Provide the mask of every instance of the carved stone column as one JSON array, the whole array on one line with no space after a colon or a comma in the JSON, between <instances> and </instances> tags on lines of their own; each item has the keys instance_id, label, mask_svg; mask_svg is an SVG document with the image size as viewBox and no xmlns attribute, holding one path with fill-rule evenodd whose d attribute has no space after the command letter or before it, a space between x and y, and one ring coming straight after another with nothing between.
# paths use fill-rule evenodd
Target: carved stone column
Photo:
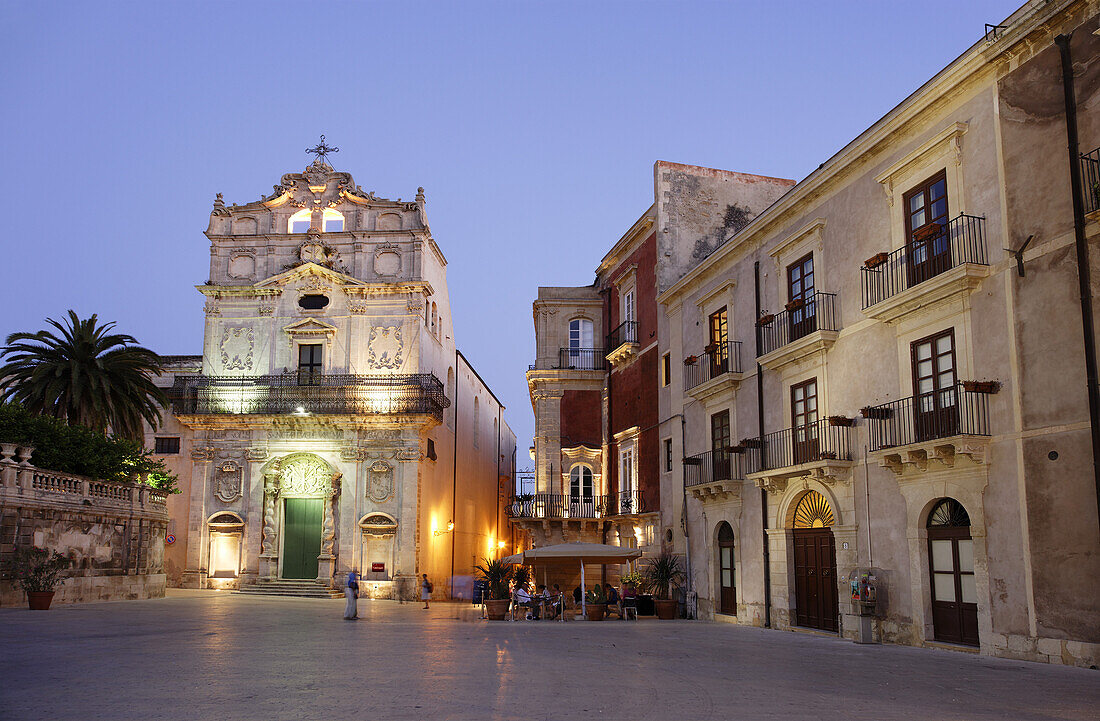
<instances>
[{"instance_id":1,"label":"carved stone column","mask_svg":"<svg viewBox=\"0 0 1100 721\"><path fill-rule=\"evenodd\" d=\"M334 473L331 478L331 489L325 499L323 512L321 550L318 559L318 575L317 580L328 585L332 583L336 557L334 553L336 530L336 522L335 515L337 500L341 491L340 473Z\"/></svg>"},{"instance_id":2,"label":"carved stone column","mask_svg":"<svg viewBox=\"0 0 1100 721\"><path fill-rule=\"evenodd\" d=\"M261 543L261 550L259 558L259 577L266 579L276 579L278 571L278 553L277 504L280 490L279 485L279 477L277 473L265 474L264 481L264 496L263 523Z\"/></svg>"}]
</instances>

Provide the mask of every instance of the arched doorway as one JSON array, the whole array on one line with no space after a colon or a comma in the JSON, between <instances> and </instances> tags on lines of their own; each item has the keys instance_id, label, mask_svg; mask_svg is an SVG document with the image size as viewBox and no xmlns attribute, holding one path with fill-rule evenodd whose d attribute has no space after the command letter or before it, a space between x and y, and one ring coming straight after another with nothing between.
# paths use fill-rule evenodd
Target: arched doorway
<instances>
[{"instance_id":1,"label":"arched doorway","mask_svg":"<svg viewBox=\"0 0 1100 721\"><path fill-rule=\"evenodd\" d=\"M719 606L718 611L723 614L736 615L736 597L734 571L734 533L728 522L721 522L718 531L718 555L717 559L719 586Z\"/></svg>"},{"instance_id":2,"label":"arched doorway","mask_svg":"<svg viewBox=\"0 0 1100 721\"><path fill-rule=\"evenodd\" d=\"M933 507L927 523L932 599L932 612L935 640L978 646L977 595L974 571L974 555L969 516L964 507L953 498L944 498Z\"/></svg>"},{"instance_id":3,"label":"arched doorway","mask_svg":"<svg viewBox=\"0 0 1100 721\"><path fill-rule=\"evenodd\" d=\"M799 501L794 511L793 524L794 559L796 603L795 625L836 632L838 629L838 592L836 574L835 545L831 527L835 523L834 513L827 499L818 491L807 491Z\"/></svg>"},{"instance_id":4,"label":"arched doorway","mask_svg":"<svg viewBox=\"0 0 1100 721\"><path fill-rule=\"evenodd\" d=\"M272 500L282 501L282 525L279 576L284 579L317 579L331 574L331 562L322 573L321 558L332 559L335 532L332 507L338 483L339 474L321 458L309 453L298 453L281 459L274 464L275 481Z\"/></svg>"}]
</instances>

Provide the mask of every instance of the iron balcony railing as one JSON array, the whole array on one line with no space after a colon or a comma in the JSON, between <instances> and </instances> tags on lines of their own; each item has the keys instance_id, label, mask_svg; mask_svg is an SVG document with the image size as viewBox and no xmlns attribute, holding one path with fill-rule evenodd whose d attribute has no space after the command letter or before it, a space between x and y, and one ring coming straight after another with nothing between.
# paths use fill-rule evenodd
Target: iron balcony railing
<instances>
[{"instance_id":1,"label":"iron balcony railing","mask_svg":"<svg viewBox=\"0 0 1100 721\"><path fill-rule=\"evenodd\" d=\"M608 500L608 515L627 515L644 513L646 510L641 491L637 489L633 489L609 495Z\"/></svg>"},{"instance_id":2,"label":"iron balcony railing","mask_svg":"<svg viewBox=\"0 0 1100 721\"><path fill-rule=\"evenodd\" d=\"M764 316L758 321L761 334L761 355L765 355L818 330L839 331L835 309L835 294L818 292L800 303L787 303L787 309L773 316Z\"/></svg>"},{"instance_id":3,"label":"iron balcony railing","mask_svg":"<svg viewBox=\"0 0 1100 721\"><path fill-rule=\"evenodd\" d=\"M690 487L722 481L739 480L744 479L744 456L743 449L737 449L743 452L733 452L729 450L711 451L684 458L684 487Z\"/></svg>"},{"instance_id":4,"label":"iron balcony railing","mask_svg":"<svg viewBox=\"0 0 1100 721\"><path fill-rule=\"evenodd\" d=\"M823 460L851 461L850 442L850 427L846 425L836 425L828 419L822 419L811 423L774 432L759 438L746 439L741 446L745 451L745 465L747 474L768 470L775 470Z\"/></svg>"},{"instance_id":5,"label":"iron balcony railing","mask_svg":"<svg viewBox=\"0 0 1100 721\"><path fill-rule=\"evenodd\" d=\"M555 369L582 370L604 370L606 366L605 349L577 348L559 348L558 364Z\"/></svg>"},{"instance_id":6,"label":"iron balcony railing","mask_svg":"<svg viewBox=\"0 0 1100 721\"><path fill-rule=\"evenodd\" d=\"M1080 156L1082 182L1084 195L1084 206L1086 214L1100 209L1100 147L1088 153Z\"/></svg>"},{"instance_id":7,"label":"iron balcony railing","mask_svg":"<svg viewBox=\"0 0 1100 721\"><path fill-rule=\"evenodd\" d=\"M557 518L600 518L609 515L609 497L604 495L594 496L544 493L515 495L505 507L506 515L513 518L550 519Z\"/></svg>"},{"instance_id":8,"label":"iron balcony railing","mask_svg":"<svg viewBox=\"0 0 1100 721\"><path fill-rule=\"evenodd\" d=\"M698 356L691 356L685 359L684 376L684 388L688 390L727 373L742 373L740 350L741 343L737 341L728 341L721 344L713 344L702 354Z\"/></svg>"},{"instance_id":9,"label":"iron balcony railing","mask_svg":"<svg viewBox=\"0 0 1100 721\"><path fill-rule=\"evenodd\" d=\"M340 374L302 374L294 372L260 377L228 377L194 376L177 378L170 392L173 412L179 415L233 414L272 415L293 414L429 414L442 421L444 409L450 405L441 382L432 374L414 374L379 376Z\"/></svg>"},{"instance_id":10,"label":"iron balcony railing","mask_svg":"<svg viewBox=\"0 0 1100 721\"><path fill-rule=\"evenodd\" d=\"M609 334L608 333L606 347L608 352L614 351L624 344L631 343L638 343L637 321L624 321Z\"/></svg>"},{"instance_id":11,"label":"iron balcony railing","mask_svg":"<svg viewBox=\"0 0 1100 721\"><path fill-rule=\"evenodd\" d=\"M868 260L861 269L862 307L867 308L962 264L988 265L985 245L984 218L965 214L961 214L945 225L934 224L921 228L913 234L906 246L888 254L883 253Z\"/></svg>"},{"instance_id":12,"label":"iron balcony railing","mask_svg":"<svg viewBox=\"0 0 1100 721\"><path fill-rule=\"evenodd\" d=\"M865 408L862 413L868 420L869 449L873 451L959 435L990 436L988 399L989 391L968 391L963 383L945 389Z\"/></svg>"}]
</instances>

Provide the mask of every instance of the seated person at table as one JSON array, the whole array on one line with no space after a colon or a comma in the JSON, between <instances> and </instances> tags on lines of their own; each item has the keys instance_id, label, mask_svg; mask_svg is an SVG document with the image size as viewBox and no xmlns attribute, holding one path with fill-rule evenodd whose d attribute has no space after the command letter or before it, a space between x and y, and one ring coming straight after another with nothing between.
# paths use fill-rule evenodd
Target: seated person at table
<instances>
[{"instance_id":1,"label":"seated person at table","mask_svg":"<svg viewBox=\"0 0 1100 721\"><path fill-rule=\"evenodd\" d=\"M549 610L552 619L553 615L553 610L549 607L550 595L545 585L539 585L534 600L540 612L545 608Z\"/></svg>"},{"instance_id":2,"label":"seated person at table","mask_svg":"<svg viewBox=\"0 0 1100 721\"><path fill-rule=\"evenodd\" d=\"M550 595L551 605L550 603L551 618L556 618L562 613L562 608L563 596L559 584L554 584Z\"/></svg>"},{"instance_id":3,"label":"seated person at table","mask_svg":"<svg viewBox=\"0 0 1100 721\"><path fill-rule=\"evenodd\" d=\"M575 606L579 607L581 604L583 593L581 587L578 585L573 591L572 595Z\"/></svg>"},{"instance_id":4,"label":"seated person at table","mask_svg":"<svg viewBox=\"0 0 1100 721\"><path fill-rule=\"evenodd\" d=\"M625 583L623 587L621 603L621 607L625 613L625 608L634 608L636 614L637 604L637 592L635 586L630 583Z\"/></svg>"},{"instance_id":5,"label":"seated person at table","mask_svg":"<svg viewBox=\"0 0 1100 721\"><path fill-rule=\"evenodd\" d=\"M527 608L528 612L525 618L538 620L537 609L537 604L533 604L531 595L527 588L522 586L516 590L516 605Z\"/></svg>"},{"instance_id":6,"label":"seated person at table","mask_svg":"<svg viewBox=\"0 0 1100 721\"><path fill-rule=\"evenodd\" d=\"M606 614L614 613L618 614L622 619L622 611L620 605L620 597L616 588L608 583L607 589L606 608Z\"/></svg>"}]
</instances>

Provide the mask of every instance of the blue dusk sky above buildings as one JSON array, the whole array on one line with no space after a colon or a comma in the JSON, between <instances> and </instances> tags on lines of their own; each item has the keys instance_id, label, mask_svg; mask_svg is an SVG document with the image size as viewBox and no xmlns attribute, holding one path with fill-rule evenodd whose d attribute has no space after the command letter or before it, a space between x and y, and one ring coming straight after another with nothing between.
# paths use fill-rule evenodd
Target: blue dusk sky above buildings
<instances>
[{"instance_id":1,"label":"blue dusk sky above buildings","mask_svg":"<svg viewBox=\"0 0 1100 721\"><path fill-rule=\"evenodd\" d=\"M381 197L411 199L423 185L433 235L446 255L456 342L505 405L525 467L534 424L524 374L535 354L531 307L539 285L588 285L600 259L653 201L652 165L658 159L800 180L984 35L984 24L1003 21L1023 0L927 0L923 2L536 2L484 3L158 2L8 2L0 6L7 37L1 49L3 189L8 205L0 333L40 329L46 317L61 318L69 308L98 315L162 354L201 354L204 298L193 288L208 277L209 243L202 234L217 191L230 203L255 201L287 172L301 172L320 133L341 150L330 162Z\"/></svg>"}]
</instances>

